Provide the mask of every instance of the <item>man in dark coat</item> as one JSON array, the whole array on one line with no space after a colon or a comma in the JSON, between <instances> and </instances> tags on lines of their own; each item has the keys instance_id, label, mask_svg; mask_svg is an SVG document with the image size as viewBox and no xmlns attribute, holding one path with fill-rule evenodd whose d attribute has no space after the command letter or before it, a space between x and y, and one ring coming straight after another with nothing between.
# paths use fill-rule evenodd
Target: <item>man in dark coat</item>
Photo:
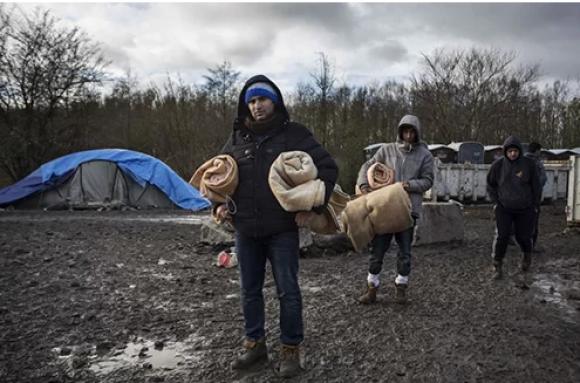
<instances>
[{"instance_id":1,"label":"man in dark coat","mask_svg":"<svg viewBox=\"0 0 580 383\"><path fill-rule=\"evenodd\" d=\"M534 218L541 199L541 185L536 165L534 161L524 156L520 139L510 135L503 144L504 152L504 157L498 159L492 165L487 176L487 191L494 205L496 224L496 234L494 240L492 254L494 269L494 279L502 279L502 265L508 244L512 226L514 226L516 239L523 253L521 264L522 271L527 271L531 265L532 235L534 224Z\"/></svg>"},{"instance_id":2,"label":"man in dark coat","mask_svg":"<svg viewBox=\"0 0 580 383\"><path fill-rule=\"evenodd\" d=\"M298 226L305 226L314 214L321 214L328 202L338 175L338 168L332 157L316 140L308 129L302 125L291 121L279 89L271 80L262 75L257 75L247 81L240 93L238 107L238 115L234 122L233 131L222 152L233 156L238 164L239 182L230 204L213 207L216 215L222 219L231 218L236 232L236 248L239 264L243 311L245 323L245 339L243 343L243 353L236 358L231 366L235 369L247 369L267 359L264 324L265 320L263 289L265 275L266 259L270 261L280 303L280 333L281 349L280 376L290 377L300 373L300 345L303 340L302 299L298 282L299 260L299 243ZM325 196L323 205L313 207L312 211L295 213L285 211L274 196L268 184L268 176L271 165L281 152L302 150L311 156L318 170L318 178L325 183Z\"/></svg>"}]
</instances>

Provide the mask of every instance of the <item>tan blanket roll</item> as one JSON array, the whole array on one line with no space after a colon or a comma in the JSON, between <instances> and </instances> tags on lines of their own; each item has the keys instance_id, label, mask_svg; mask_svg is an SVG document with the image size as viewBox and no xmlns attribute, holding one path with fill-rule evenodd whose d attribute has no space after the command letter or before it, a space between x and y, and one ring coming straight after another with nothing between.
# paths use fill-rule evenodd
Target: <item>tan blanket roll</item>
<instances>
[{"instance_id":1,"label":"tan blanket roll","mask_svg":"<svg viewBox=\"0 0 580 383\"><path fill-rule=\"evenodd\" d=\"M413 225L413 220L411 214L411 202L409 196L400 183L395 183L359 197L349 202L342 213L341 218L343 229L351 241L356 251L361 251L373 238L377 234L395 233L403 231L409 228Z\"/></svg>"},{"instance_id":2,"label":"tan blanket roll","mask_svg":"<svg viewBox=\"0 0 580 383\"><path fill-rule=\"evenodd\" d=\"M391 168L382 163L375 163L368 168L367 175L367 179L370 189L375 190L393 184L395 181L395 171Z\"/></svg>"},{"instance_id":3,"label":"tan blanket roll","mask_svg":"<svg viewBox=\"0 0 580 383\"><path fill-rule=\"evenodd\" d=\"M270 169L268 181L271 189L274 195L280 204L288 212L309 211L314 207L323 204L325 195L325 186L323 180L317 179L318 171L312 159L307 153L300 151L282 152L273 163Z\"/></svg>"},{"instance_id":4,"label":"tan blanket roll","mask_svg":"<svg viewBox=\"0 0 580 383\"><path fill-rule=\"evenodd\" d=\"M234 194L238 184L238 169L237 164L234 158L228 155L218 155L207 161L198 168L190 180L189 183L198 189L203 196L214 202L221 203L225 203L227 198Z\"/></svg>"},{"instance_id":5,"label":"tan blanket roll","mask_svg":"<svg viewBox=\"0 0 580 383\"><path fill-rule=\"evenodd\" d=\"M348 194L343 192L339 185L335 184L333 191L323 214L316 214L315 216L309 224L310 229L315 232L321 234L335 234L342 231L342 227L339 219L340 215L346 206L351 197Z\"/></svg>"}]
</instances>

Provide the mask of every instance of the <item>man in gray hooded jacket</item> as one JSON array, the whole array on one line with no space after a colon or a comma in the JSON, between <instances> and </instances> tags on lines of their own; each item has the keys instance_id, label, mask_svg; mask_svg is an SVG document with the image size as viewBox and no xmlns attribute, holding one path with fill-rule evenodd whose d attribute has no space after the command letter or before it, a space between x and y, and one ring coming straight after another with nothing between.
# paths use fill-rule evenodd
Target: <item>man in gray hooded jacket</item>
<instances>
[{"instance_id":1,"label":"man in gray hooded jacket","mask_svg":"<svg viewBox=\"0 0 580 383\"><path fill-rule=\"evenodd\" d=\"M406 115L400 120L396 142L382 145L370 160L363 164L358 175L357 184L362 193L370 192L367 177L367 172L370 166L378 162L382 163L395 170L395 182L401 182L404 188L409 194L412 204L412 215L415 222L419 218L422 211L423 193L432 187L434 177L433 158L426 145L421 139L421 127L418 117L411 115ZM367 280L367 291L358 299L362 304L374 303L380 282L379 277L382 267L385 252L387 251L394 236L399 248L397 256L397 275L395 280L396 292L396 302L401 303L406 303L406 291L411 270L411 245L413 238L414 226L400 233L376 235L372 242L372 251L369 262L369 270ZM386 215L383 219L390 219Z\"/></svg>"}]
</instances>

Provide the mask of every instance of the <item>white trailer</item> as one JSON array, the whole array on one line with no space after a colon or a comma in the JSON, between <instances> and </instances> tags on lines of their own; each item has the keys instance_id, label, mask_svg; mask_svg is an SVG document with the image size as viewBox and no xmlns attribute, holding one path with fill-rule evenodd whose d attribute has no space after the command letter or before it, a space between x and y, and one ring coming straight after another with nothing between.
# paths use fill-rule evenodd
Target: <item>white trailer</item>
<instances>
[{"instance_id":1,"label":"white trailer","mask_svg":"<svg viewBox=\"0 0 580 383\"><path fill-rule=\"evenodd\" d=\"M489 201L486 189L486 178L491 166L490 164L445 164L435 159L436 167L434 184L431 190L426 193L425 198L433 201L454 199L463 202ZM547 181L543 188L543 200L548 200L552 201L562 199L566 199L568 192L568 174L571 167L569 161L556 163L545 163Z\"/></svg>"}]
</instances>

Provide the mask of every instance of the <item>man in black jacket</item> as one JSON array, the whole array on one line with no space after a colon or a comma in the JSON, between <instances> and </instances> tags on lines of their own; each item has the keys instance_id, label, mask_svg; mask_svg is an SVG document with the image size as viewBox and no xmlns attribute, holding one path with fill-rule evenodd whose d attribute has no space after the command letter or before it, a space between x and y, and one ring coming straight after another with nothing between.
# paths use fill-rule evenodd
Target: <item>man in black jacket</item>
<instances>
[{"instance_id":1,"label":"man in black jacket","mask_svg":"<svg viewBox=\"0 0 580 383\"><path fill-rule=\"evenodd\" d=\"M516 239L523 253L521 264L522 271L527 271L531 264L532 240L532 234L534 226L534 218L541 199L541 185L536 165L534 161L524 156L521 143L517 137L509 136L503 144L504 152L504 157L500 158L493 163L487 176L487 190L491 200L495 203L496 233L494 240L492 254L494 269L494 279L502 279L502 265L508 244L512 226L514 226Z\"/></svg>"},{"instance_id":2,"label":"man in black jacket","mask_svg":"<svg viewBox=\"0 0 580 383\"><path fill-rule=\"evenodd\" d=\"M239 262L246 339L243 343L243 353L235 359L232 365L233 369L247 369L267 359L264 325L265 319L263 292L266 260L270 261L280 303L280 332L281 349L280 376L290 377L300 373L300 345L303 340L302 299L298 282L299 256L299 244L298 227L306 225L313 214L321 214L331 195L338 175L338 168L332 157L316 140L308 129L290 119L280 91L272 81L263 75L257 75L248 80L241 91L238 104L238 116L234 122L233 131L222 152L233 156L238 164L239 182L230 204L213 207L216 215L222 219L231 218L236 231L236 249ZM271 165L281 152L302 150L311 156L318 170L318 177L325 183L325 199L322 205L314 207L312 211L294 213L285 211L274 196L268 184L268 176Z\"/></svg>"}]
</instances>

